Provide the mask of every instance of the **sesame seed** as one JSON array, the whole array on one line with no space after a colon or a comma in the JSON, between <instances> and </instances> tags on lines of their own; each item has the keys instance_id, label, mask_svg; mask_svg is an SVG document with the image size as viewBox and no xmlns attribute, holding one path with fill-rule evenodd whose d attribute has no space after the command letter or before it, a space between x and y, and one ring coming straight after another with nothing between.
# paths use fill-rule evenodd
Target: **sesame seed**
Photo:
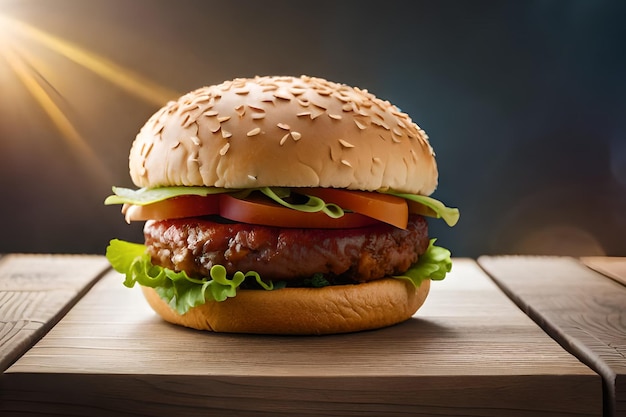
<instances>
[{"instance_id":1,"label":"sesame seed","mask_svg":"<svg viewBox=\"0 0 626 417\"><path fill-rule=\"evenodd\" d=\"M372 124L382 127L383 123L383 122L377 119L372 119L371 122Z\"/></svg>"},{"instance_id":2,"label":"sesame seed","mask_svg":"<svg viewBox=\"0 0 626 417\"><path fill-rule=\"evenodd\" d=\"M145 150L146 151L142 152L143 156L146 157L149 155L154 145L154 142L151 142Z\"/></svg>"},{"instance_id":3,"label":"sesame seed","mask_svg":"<svg viewBox=\"0 0 626 417\"><path fill-rule=\"evenodd\" d=\"M303 94L306 90L305 88L299 87L295 87L295 86L289 88L289 92L296 96L299 95Z\"/></svg>"},{"instance_id":4,"label":"sesame seed","mask_svg":"<svg viewBox=\"0 0 626 417\"><path fill-rule=\"evenodd\" d=\"M172 149L176 149L180 144L180 142L179 141L175 141L170 147Z\"/></svg>"},{"instance_id":5,"label":"sesame seed","mask_svg":"<svg viewBox=\"0 0 626 417\"><path fill-rule=\"evenodd\" d=\"M279 143L282 146L286 142L290 135L289 133L288 133L284 135L281 139Z\"/></svg>"},{"instance_id":6,"label":"sesame seed","mask_svg":"<svg viewBox=\"0 0 626 417\"><path fill-rule=\"evenodd\" d=\"M366 129L367 127L364 123L356 119L354 121L357 127L362 130Z\"/></svg>"},{"instance_id":7,"label":"sesame seed","mask_svg":"<svg viewBox=\"0 0 626 417\"><path fill-rule=\"evenodd\" d=\"M378 157L373 157L372 160L375 163L381 163L381 159Z\"/></svg>"},{"instance_id":8,"label":"sesame seed","mask_svg":"<svg viewBox=\"0 0 626 417\"><path fill-rule=\"evenodd\" d=\"M227 121L230 120L231 117L229 116L221 116L223 117L218 117L218 122L222 123Z\"/></svg>"},{"instance_id":9,"label":"sesame seed","mask_svg":"<svg viewBox=\"0 0 626 417\"><path fill-rule=\"evenodd\" d=\"M210 129L210 131L214 133L220 130L220 123L217 119L217 117L213 116L214 117L209 117L205 119L207 121L203 124Z\"/></svg>"},{"instance_id":10,"label":"sesame seed","mask_svg":"<svg viewBox=\"0 0 626 417\"><path fill-rule=\"evenodd\" d=\"M212 95L203 93L196 96L193 101L198 103L208 101L211 99L211 96Z\"/></svg>"},{"instance_id":11,"label":"sesame seed","mask_svg":"<svg viewBox=\"0 0 626 417\"><path fill-rule=\"evenodd\" d=\"M190 139L194 145L199 146L202 144L197 136L191 136Z\"/></svg>"},{"instance_id":12,"label":"sesame seed","mask_svg":"<svg viewBox=\"0 0 626 417\"><path fill-rule=\"evenodd\" d=\"M265 112L265 108L259 106L253 105L247 105L254 111L261 112Z\"/></svg>"},{"instance_id":13,"label":"sesame seed","mask_svg":"<svg viewBox=\"0 0 626 417\"><path fill-rule=\"evenodd\" d=\"M262 113L256 112L252 114L252 119L255 120L259 120L265 118L265 114L264 112Z\"/></svg>"},{"instance_id":14,"label":"sesame seed","mask_svg":"<svg viewBox=\"0 0 626 417\"><path fill-rule=\"evenodd\" d=\"M384 113L380 114L382 113L378 110L374 110L373 112L373 116L378 119L382 121L384 121L385 120Z\"/></svg>"},{"instance_id":15,"label":"sesame seed","mask_svg":"<svg viewBox=\"0 0 626 417\"><path fill-rule=\"evenodd\" d=\"M352 167L351 163L348 161L344 159L340 159L342 160L340 162L344 165L349 166L347 167Z\"/></svg>"},{"instance_id":16,"label":"sesame seed","mask_svg":"<svg viewBox=\"0 0 626 417\"><path fill-rule=\"evenodd\" d=\"M347 148L353 148L356 147L352 144L348 142L343 139L339 139L340 144L344 147Z\"/></svg>"},{"instance_id":17,"label":"sesame seed","mask_svg":"<svg viewBox=\"0 0 626 417\"><path fill-rule=\"evenodd\" d=\"M235 110L241 118L242 117L243 117L245 113L246 110L244 105L242 104L236 107L235 106Z\"/></svg>"},{"instance_id":18,"label":"sesame seed","mask_svg":"<svg viewBox=\"0 0 626 417\"><path fill-rule=\"evenodd\" d=\"M223 156L228 152L230 145L230 143L226 143L220 150L219 153L222 157Z\"/></svg>"},{"instance_id":19,"label":"sesame seed","mask_svg":"<svg viewBox=\"0 0 626 417\"><path fill-rule=\"evenodd\" d=\"M247 177L251 180L256 181L257 179L257 177L253 175L249 174L248 175Z\"/></svg>"},{"instance_id":20,"label":"sesame seed","mask_svg":"<svg viewBox=\"0 0 626 417\"><path fill-rule=\"evenodd\" d=\"M337 120L341 120L342 118L342 116L338 114L328 113L328 116L332 119Z\"/></svg>"},{"instance_id":21,"label":"sesame seed","mask_svg":"<svg viewBox=\"0 0 626 417\"><path fill-rule=\"evenodd\" d=\"M226 139L231 137L232 135L232 133L224 129L221 130L222 136L222 137Z\"/></svg>"},{"instance_id":22,"label":"sesame seed","mask_svg":"<svg viewBox=\"0 0 626 417\"><path fill-rule=\"evenodd\" d=\"M278 127L281 129L286 130L290 130L290 126L288 124L282 123L278 123L277 126Z\"/></svg>"},{"instance_id":23,"label":"sesame seed","mask_svg":"<svg viewBox=\"0 0 626 417\"><path fill-rule=\"evenodd\" d=\"M317 103L312 102L313 105L318 108L325 111L325 109L326 111L328 106L324 105L326 104Z\"/></svg>"},{"instance_id":24,"label":"sesame seed","mask_svg":"<svg viewBox=\"0 0 626 417\"><path fill-rule=\"evenodd\" d=\"M273 96L279 99L286 100L291 100L291 97L288 93L284 91L278 90L273 93Z\"/></svg>"},{"instance_id":25,"label":"sesame seed","mask_svg":"<svg viewBox=\"0 0 626 417\"><path fill-rule=\"evenodd\" d=\"M301 133L297 132L298 131L294 131L290 133L295 142L296 141L300 140L302 136Z\"/></svg>"},{"instance_id":26,"label":"sesame seed","mask_svg":"<svg viewBox=\"0 0 626 417\"><path fill-rule=\"evenodd\" d=\"M186 114L186 115L183 121L182 126L186 128L187 127L193 122L193 121L190 114Z\"/></svg>"},{"instance_id":27,"label":"sesame seed","mask_svg":"<svg viewBox=\"0 0 626 417\"><path fill-rule=\"evenodd\" d=\"M249 131L248 131L246 135L249 137L257 135L260 133L261 133L261 128L258 127L253 129Z\"/></svg>"},{"instance_id":28,"label":"sesame seed","mask_svg":"<svg viewBox=\"0 0 626 417\"><path fill-rule=\"evenodd\" d=\"M317 111L311 113L310 118L313 120L326 113L326 111L318 108Z\"/></svg>"},{"instance_id":29,"label":"sesame seed","mask_svg":"<svg viewBox=\"0 0 626 417\"><path fill-rule=\"evenodd\" d=\"M340 101L345 102L351 101L350 100L349 96L345 94L345 89L341 88L340 87L333 95L333 97L335 97L339 99Z\"/></svg>"},{"instance_id":30,"label":"sesame seed","mask_svg":"<svg viewBox=\"0 0 626 417\"><path fill-rule=\"evenodd\" d=\"M213 116L217 116L218 114L219 113L215 110L210 110L203 113L204 116L212 117Z\"/></svg>"},{"instance_id":31,"label":"sesame seed","mask_svg":"<svg viewBox=\"0 0 626 417\"><path fill-rule=\"evenodd\" d=\"M401 137L402 136L402 132L396 128L393 128L392 131L394 134Z\"/></svg>"},{"instance_id":32,"label":"sesame seed","mask_svg":"<svg viewBox=\"0 0 626 417\"><path fill-rule=\"evenodd\" d=\"M306 116L310 116L311 114L311 112L310 112L306 111L308 112L303 112L297 113L298 118L299 117Z\"/></svg>"},{"instance_id":33,"label":"sesame seed","mask_svg":"<svg viewBox=\"0 0 626 417\"><path fill-rule=\"evenodd\" d=\"M235 94L242 95L246 95L250 93L250 89L246 87L242 87L234 90Z\"/></svg>"},{"instance_id":34,"label":"sesame seed","mask_svg":"<svg viewBox=\"0 0 626 417\"><path fill-rule=\"evenodd\" d=\"M347 103L343 105L342 108L343 111L348 112L353 110L353 107L351 103Z\"/></svg>"}]
</instances>

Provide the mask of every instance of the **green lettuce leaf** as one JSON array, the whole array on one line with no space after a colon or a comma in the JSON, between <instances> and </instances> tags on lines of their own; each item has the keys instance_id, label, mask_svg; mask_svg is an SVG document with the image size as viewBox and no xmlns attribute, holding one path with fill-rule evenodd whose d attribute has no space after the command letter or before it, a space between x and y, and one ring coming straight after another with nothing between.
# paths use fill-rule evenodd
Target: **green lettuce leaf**
<instances>
[{"instance_id":1,"label":"green lettuce leaf","mask_svg":"<svg viewBox=\"0 0 626 417\"><path fill-rule=\"evenodd\" d=\"M344 214L344 210L336 204L328 203L317 197L306 195L308 201L303 204L293 204L284 200L290 196L291 189L279 187L266 187L247 189L230 189L215 187L193 186L174 186L173 187L143 188L135 190L121 187L112 187L114 194L107 197L104 202L105 205L124 204L145 205L184 195L195 195L204 196L222 193L232 193L235 197L244 199L254 191L258 191L279 204L292 209L304 212L314 212L321 211L333 218L341 218ZM420 204L426 208L424 215L437 218L442 218L449 226L453 226L458 222L460 214L458 209L445 206L442 202L431 197L413 194L399 193L387 190L385 193L403 198Z\"/></svg>"},{"instance_id":2,"label":"green lettuce leaf","mask_svg":"<svg viewBox=\"0 0 626 417\"><path fill-rule=\"evenodd\" d=\"M344 214L344 210L336 204L328 203L318 197L306 195L308 201L303 204L293 204L286 201L283 199L290 197L290 189L276 189L269 187L264 187L259 189L262 193L274 201L283 206L292 209L304 212L317 212L321 211L332 218L341 218Z\"/></svg>"},{"instance_id":3,"label":"green lettuce leaf","mask_svg":"<svg viewBox=\"0 0 626 417\"><path fill-rule=\"evenodd\" d=\"M411 281L417 288L424 279L438 280L443 280L448 272L450 272L452 267L451 252L446 248L435 246L436 239L431 239L428 247L425 253L419 257L418 261L409 268L402 276L394 276L394 278L405 279Z\"/></svg>"},{"instance_id":4,"label":"green lettuce leaf","mask_svg":"<svg viewBox=\"0 0 626 417\"><path fill-rule=\"evenodd\" d=\"M400 197L423 205L432 210L431 216L438 218L442 218L448 226L452 227L458 222L460 215L459 208L452 208L445 206L442 202L431 197L421 195L390 192L385 192L388 194Z\"/></svg>"},{"instance_id":5,"label":"green lettuce leaf","mask_svg":"<svg viewBox=\"0 0 626 417\"><path fill-rule=\"evenodd\" d=\"M191 308L212 301L220 302L230 297L234 297L239 286L249 277L254 278L261 287L266 290L274 290L273 284L263 282L258 273L252 271L244 272L236 272L232 278L228 277L225 268L221 265L216 265L211 268L209 277L202 279L191 278L184 271L178 272L158 266L153 265L144 245L112 239L106 251L106 257L117 272L125 275L124 285L131 288L136 284L154 288L162 299L180 314L184 314Z\"/></svg>"},{"instance_id":6,"label":"green lettuce leaf","mask_svg":"<svg viewBox=\"0 0 626 417\"><path fill-rule=\"evenodd\" d=\"M112 187L113 195L107 197L104 202L105 205L123 204L146 205L162 201L167 199L184 195L192 195L205 196L213 194L231 192L234 190L216 187L192 186L172 186L174 187L142 188L136 190L120 187Z\"/></svg>"}]
</instances>

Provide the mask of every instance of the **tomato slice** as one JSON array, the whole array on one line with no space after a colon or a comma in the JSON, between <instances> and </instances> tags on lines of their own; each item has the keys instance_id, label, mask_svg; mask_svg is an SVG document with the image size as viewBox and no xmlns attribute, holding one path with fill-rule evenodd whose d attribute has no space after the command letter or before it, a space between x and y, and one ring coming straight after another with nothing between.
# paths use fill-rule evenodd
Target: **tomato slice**
<instances>
[{"instance_id":1,"label":"tomato slice","mask_svg":"<svg viewBox=\"0 0 626 417\"><path fill-rule=\"evenodd\" d=\"M396 196L374 192L348 190L329 188L304 188L293 190L297 192L321 198L327 203L333 203L345 209L353 211L406 230L408 222L408 206L406 200Z\"/></svg>"},{"instance_id":2,"label":"tomato slice","mask_svg":"<svg viewBox=\"0 0 626 417\"><path fill-rule=\"evenodd\" d=\"M326 228L326 229L363 227L377 223L375 219L356 213L346 213L340 218L332 218L322 212L303 212L281 206L275 203L268 202L261 198L250 197L244 200L223 193L220 197L220 216L234 221L271 226L294 228Z\"/></svg>"},{"instance_id":3,"label":"tomato slice","mask_svg":"<svg viewBox=\"0 0 626 417\"><path fill-rule=\"evenodd\" d=\"M244 199L240 199L228 194L217 194L206 196L184 195L146 205L124 205L122 210L127 222L133 221L160 220L209 215L218 215L234 221L271 226L297 228L352 228L368 226L380 221L402 228L407 227L409 209L406 200L399 197L373 192L357 191L326 188L300 188L292 192L319 197L327 203L333 203L349 211L339 218L332 218L322 212L308 213L284 207L259 196L251 195Z\"/></svg>"},{"instance_id":4,"label":"tomato slice","mask_svg":"<svg viewBox=\"0 0 626 417\"><path fill-rule=\"evenodd\" d=\"M133 221L160 220L199 216L204 215L219 214L220 210L219 201L220 203L219 195L200 196L194 195L184 195L146 205L134 205L124 204L122 211L127 222Z\"/></svg>"}]
</instances>

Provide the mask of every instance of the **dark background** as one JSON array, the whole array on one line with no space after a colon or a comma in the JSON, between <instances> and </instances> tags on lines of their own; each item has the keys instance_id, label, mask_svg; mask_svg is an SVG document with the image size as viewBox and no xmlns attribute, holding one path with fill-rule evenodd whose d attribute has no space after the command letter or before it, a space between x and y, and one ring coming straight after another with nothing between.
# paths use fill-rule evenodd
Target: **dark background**
<instances>
[{"instance_id":1,"label":"dark background","mask_svg":"<svg viewBox=\"0 0 626 417\"><path fill-rule=\"evenodd\" d=\"M457 256L510 253L585 255L626 255L626 2L581 0L509 1L319 1L0 0L0 14L15 18L65 44L90 53L91 62L123 72L177 94L237 77L276 74L317 76L363 88L398 105L427 131L437 154L441 184L434 196L462 210L459 225L450 229L441 221L431 222L432 235ZM101 205L112 185L131 186L126 163L131 142L146 119L164 103L142 97L63 53L60 49L7 29L5 23L0 29L0 252L102 253L111 237L141 241L141 224L126 225L117 208ZM42 105L46 98L58 112L53 116ZM26 76L16 74L15 53Z\"/></svg>"}]
</instances>

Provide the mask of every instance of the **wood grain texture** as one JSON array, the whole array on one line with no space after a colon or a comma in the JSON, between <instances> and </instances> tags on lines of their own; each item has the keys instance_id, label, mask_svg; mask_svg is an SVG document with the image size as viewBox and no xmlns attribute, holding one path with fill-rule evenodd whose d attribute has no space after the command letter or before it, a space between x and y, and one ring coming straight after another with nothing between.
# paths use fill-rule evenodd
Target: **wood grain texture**
<instances>
[{"instance_id":1,"label":"wood grain texture","mask_svg":"<svg viewBox=\"0 0 626 417\"><path fill-rule=\"evenodd\" d=\"M77 299L82 296L98 277L109 268L105 260L100 256L64 255L13 254L0 257L0 371L4 370L32 345L64 315Z\"/></svg>"},{"instance_id":2,"label":"wood grain texture","mask_svg":"<svg viewBox=\"0 0 626 417\"><path fill-rule=\"evenodd\" d=\"M0 411L1 415L44 414L106 416L115 415L189 416L194 415L274 415L382 416L389 415L444 416L599 416L602 405L601 377L566 352L527 317L489 279L472 260L455 259L453 273L442 282L434 282L428 300L412 319L399 325L379 330L352 334L309 337L282 337L207 333L166 324L150 310L138 289L124 289L121 275L110 271L46 336L1 376Z\"/></svg>"},{"instance_id":3,"label":"wood grain texture","mask_svg":"<svg viewBox=\"0 0 626 417\"><path fill-rule=\"evenodd\" d=\"M612 257L590 256L588 257L582 257L581 262L590 268L619 282L624 285L626 285L626 257Z\"/></svg>"},{"instance_id":4,"label":"wood grain texture","mask_svg":"<svg viewBox=\"0 0 626 417\"><path fill-rule=\"evenodd\" d=\"M565 257L504 257L481 257L477 261L526 313L566 348L598 372L604 378L605 392L605 416L626 417L626 287L585 267L577 259Z\"/></svg>"}]
</instances>

